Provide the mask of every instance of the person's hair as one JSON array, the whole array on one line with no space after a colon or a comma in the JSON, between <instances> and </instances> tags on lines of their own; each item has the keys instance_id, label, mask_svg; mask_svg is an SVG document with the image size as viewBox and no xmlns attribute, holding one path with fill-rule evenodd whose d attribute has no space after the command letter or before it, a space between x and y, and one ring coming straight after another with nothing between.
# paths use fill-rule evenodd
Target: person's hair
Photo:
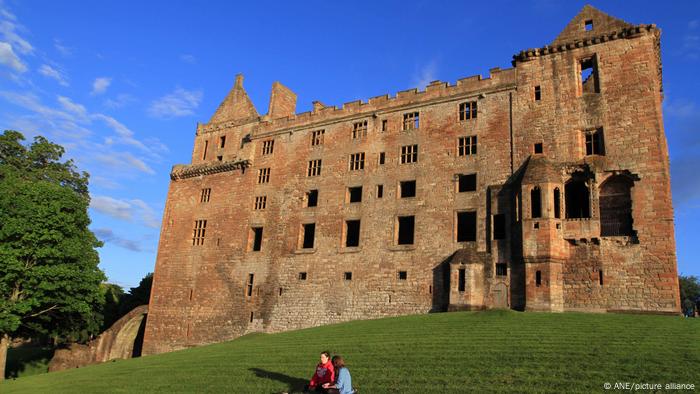
<instances>
[{"instance_id":1,"label":"person's hair","mask_svg":"<svg viewBox=\"0 0 700 394\"><path fill-rule=\"evenodd\" d=\"M336 355L332 357L332 362L335 368L337 368L337 369L345 367L345 365L343 357L339 355Z\"/></svg>"},{"instance_id":2,"label":"person's hair","mask_svg":"<svg viewBox=\"0 0 700 394\"><path fill-rule=\"evenodd\" d=\"M328 358L330 358L330 353L327 351L323 351L319 354L324 355Z\"/></svg>"}]
</instances>

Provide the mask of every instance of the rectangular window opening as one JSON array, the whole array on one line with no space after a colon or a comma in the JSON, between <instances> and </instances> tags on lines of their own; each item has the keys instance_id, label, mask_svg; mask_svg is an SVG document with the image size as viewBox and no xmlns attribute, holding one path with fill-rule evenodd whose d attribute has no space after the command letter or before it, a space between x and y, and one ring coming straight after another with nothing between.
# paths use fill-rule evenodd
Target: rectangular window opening
<instances>
[{"instance_id":1,"label":"rectangular window opening","mask_svg":"<svg viewBox=\"0 0 700 394\"><path fill-rule=\"evenodd\" d=\"M352 279L352 272L345 272L344 275L344 280L349 281L353 280Z\"/></svg>"},{"instance_id":2,"label":"rectangular window opening","mask_svg":"<svg viewBox=\"0 0 700 394\"><path fill-rule=\"evenodd\" d=\"M360 230L360 220L346 220L346 238L345 247L355 247L359 246Z\"/></svg>"},{"instance_id":3,"label":"rectangular window opening","mask_svg":"<svg viewBox=\"0 0 700 394\"><path fill-rule=\"evenodd\" d=\"M386 132L387 130L388 121L385 119L381 121L381 130L382 132Z\"/></svg>"},{"instance_id":4,"label":"rectangular window opening","mask_svg":"<svg viewBox=\"0 0 700 394\"><path fill-rule=\"evenodd\" d=\"M353 124L352 139L356 139L363 138L367 136L367 126L368 122L365 120L366 121L357 122Z\"/></svg>"},{"instance_id":5,"label":"rectangular window opening","mask_svg":"<svg viewBox=\"0 0 700 394\"><path fill-rule=\"evenodd\" d=\"M384 165L385 163L385 152L381 152L379 153L378 164L380 165Z\"/></svg>"},{"instance_id":6,"label":"rectangular window opening","mask_svg":"<svg viewBox=\"0 0 700 394\"><path fill-rule=\"evenodd\" d=\"M312 131L311 144L313 146L323 145L324 143L324 139L325 129L320 129L322 130L318 130Z\"/></svg>"},{"instance_id":7,"label":"rectangular window opening","mask_svg":"<svg viewBox=\"0 0 700 394\"><path fill-rule=\"evenodd\" d=\"M205 203L210 201L211 189L212 188L205 188L201 190L200 202Z\"/></svg>"},{"instance_id":8,"label":"rectangular window opening","mask_svg":"<svg viewBox=\"0 0 700 394\"><path fill-rule=\"evenodd\" d=\"M401 146L401 164L413 163L418 161L418 144L414 145Z\"/></svg>"},{"instance_id":9,"label":"rectangular window opening","mask_svg":"<svg viewBox=\"0 0 700 394\"><path fill-rule=\"evenodd\" d=\"M507 276L507 264L505 263L497 263L496 266L496 275L499 276Z\"/></svg>"},{"instance_id":10,"label":"rectangular window opening","mask_svg":"<svg viewBox=\"0 0 700 394\"><path fill-rule=\"evenodd\" d=\"M476 211L468 211L464 212L457 212L457 242L472 242L476 241Z\"/></svg>"},{"instance_id":11,"label":"rectangular window opening","mask_svg":"<svg viewBox=\"0 0 700 394\"><path fill-rule=\"evenodd\" d=\"M403 216L398 218L398 222L397 241L398 245L410 245L414 244L415 220L415 216Z\"/></svg>"},{"instance_id":12,"label":"rectangular window opening","mask_svg":"<svg viewBox=\"0 0 700 394\"><path fill-rule=\"evenodd\" d=\"M477 104L476 100L471 102L464 102L459 105L459 117L460 121L463 121L477 118Z\"/></svg>"},{"instance_id":13,"label":"rectangular window opening","mask_svg":"<svg viewBox=\"0 0 700 394\"><path fill-rule=\"evenodd\" d=\"M461 267L458 271L458 291L463 293L466 289L466 269Z\"/></svg>"},{"instance_id":14,"label":"rectangular window opening","mask_svg":"<svg viewBox=\"0 0 700 394\"><path fill-rule=\"evenodd\" d=\"M226 141L226 136L221 136L219 142L219 147L224 149Z\"/></svg>"},{"instance_id":15,"label":"rectangular window opening","mask_svg":"<svg viewBox=\"0 0 700 394\"><path fill-rule=\"evenodd\" d=\"M536 287L540 287L542 283L542 275L540 270L536 271Z\"/></svg>"},{"instance_id":16,"label":"rectangular window opening","mask_svg":"<svg viewBox=\"0 0 700 394\"><path fill-rule=\"evenodd\" d=\"M254 210L265 210L266 208L266 196L256 196L255 199Z\"/></svg>"},{"instance_id":17,"label":"rectangular window opening","mask_svg":"<svg viewBox=\"0 0 700 394\"><path fill-rule=\"evenodd\" d=\"M250 273L248 277L248 279L246 287L246 294L248 297L252 297L253 292L254 278L254 274L252 273Z\"/></svg>"},{"instance_id":18,"label":"rectangular window opening","mask_svg":"<svg viewBox=\"0 0 700 394\"><path fill-rule=\"evenodd\" d=\"M359 152L361 153L355 153L350 155L349 163L349 167L350 171L363 170L364 168L365 153L363 152Z\"/></svg>"},{"instance_id":19,"label":"rectangular window opening","mask_svg":"<svg viewBox=\"0 0 700 394\"><path fill-rule=\"evenodd\" d=\"M400 194L401 198L407 198L416 197L416 183L415 179L410 181L404 181L400 182Z\"/></svg>"},{"instance_id":20,"label":"rectangular window opening","mask_svg":"<svg viewBox=\"0 0 700 394\"><path fill-rule=\"evenodd\" d=\"M274 140L265 140L267 141L263 141L262 148L262 155L269 155L273 153L274 147Z\"/></svg>"},{"instance_id":21,"label":"rectangular window opening","mask_svg":"<svg viewBox=\"0 0 700 394\"><path fill-rule=\"evenodd\" d=\"M477 190L477 174L458 174L458 193L467 192L472 192Z\"/></svg>"},{"instance_id":22,"label":"rectangular window opening","mask_svg":"<svg viewBox=\"0 0 700 394\"><path fill-rule=\"evenodd\" d=\"M261 168L260 170L259 168L258 179L258 184L264 184L269 182L270 176L270 168Z\"/></svg>"},{"instance_id":23,"label":"rectangular window opening","mask_svg":"<svg viewBox=\"0 0 700 394\"><path fill-rule=\"evenodd\" d=\"M307 207L316 207L318 204L318 190L311 190L306 193Z\"/></svg>"},{"instance_id":24,"label":"rectangular window opening","mask_svg":"<svg viewBox=\"0 0 700 394\"><path fill-rule=\"evenodd\" d=\"M362 200L362 186L359 186L355 187L349 187L348 190L348 202L351 203L361 202Z\"/></svg>"},{"instance_id":25,"label":"rectangular window opening","mask_svg":"<svg viewBox=\"0 0 700 394\"><path fill-rule=\"evenodd\" d=\"M260 251L261 249L263 232L263 228L261 227L253 227L252 229L251 227L252 243L252 251Z\"/></svg>"},{"instance_id":26,"label":"rectangular window opening","mask_svg":"<svg viewBox=\"0 0 700 394\"><path fill-rule=\"evenodd\" d=\"M495 240L500 240L506 238L506 225L505 214L494 214L493 217L493 236Z\"/></svg>"},{"instance_id":27,"label":"rectangular window opening","mask_svg":"<svg viewBox=\"0 0 700 394\"><path fill-rule=\"evenodd\" d=\"M208 147L208 140L205 140L203 153L202 156L202 160L206 160L207 153Z\"/></svg>"},{"instance_id":28,"label":"rectangular window opening","mask_svg":"<svg viewBox=\"0 0 700 394\"><path fill-rule=\"evenodd\" d=\"M534 87L534 97L535 101L540 101L541 99L541 87L538 85Z\"/></svg>"},{"instance_id":29,"label":"rectangular window opening","mask_svg":"<svg viewBox=\"0 0 700 394\"><path fill-rule=\"evenodd\" d=\"M401 280L407 280L407 271L398 271L398 279Z\"/></svg>"},{"instance_id":30,"label":"rectangular window opening","mask_svg":"<svg viewBox=\"0 0 700 394\"><path fill-rule=\"evenodd\" d=\"M583 94L594 93L600 93L596 56L591 56L593 57L586 58L579 61L580 78L579 83L581 87L581 91Z\"/></svg>"},{"instance_id":31,"label":"rectangular window opening","mask_svg":"<svg viewBox=\"0 0 700 394\"><path fill-rule=\"evenodd\" d=\"M377 185L377 198L383 198L383 185Z\"/></svg>"},{"instance_id":32,"label":"rectangular window opening","mask_svg":"<svg viewBox=\"0 0 700 394\"><path fill-rule=\"evenodd\" d=\"M307 176L310 177L317 176L321 175L322 164L322 160L320 159L315 159L317 160L312 160L308 162Z\"/></svg>"},{"instance_id":33,"label":"rectangular window opening","mask_svg":"<svg viewBox=\"0 0 700 394\"><path fill-rule=\"evenodd\" d=\"M592 31L593 29L593 21L591 20L586 20L585 23L584 28L585 26L585 31Z\"/></svg>"},{"instance_id":34,"label":"rectangular window opening","mask_svg":"<svg viewBox=\"0 0 700 394\"><path fill-rule=\"evenodd\" d=\"M299 272L298 277L299 280L304 281L307 279L307 272Z\"/></svg>"},{"instance_id":35,"label":"rectangular window opening","mask_svg":"<svg viewBox=\"0 0 700 394\"><path fill-rule=\"evenodd\" d=\"M464 137L460 137L458 140L458 156L466 156L475 155L477 152L477 136L468 136Z\"/></svg>"},{"instance_id":36,"label":"rectangular window opening","mask_svg":"<svg viewBox=\"0 0 700 394\"><path fill-rule=\"evenodd\" d=\"M403 130L405 131L418 129L419 127L419 112L411 112L413 113L408 113L403 115Z\"/></svg>"},{"instance_id":37,"label":"rectangular window opening","mask_svg":"<svg viewBox=\"0 0 700 394\"><path fill-rule=\"evenodd\" d=\"M602 128L591 131L587 131L585 135L586 155L601 155L601 156L605 155L603 132Z\"/></svg>"},{"instance_id":38,"label":"rectangular window opening","mask_svg":"<svg viewBox=\"0 0 700 394\"><path fill-rule=\"evenodd\" d=\"M603 278L603 271L601 268L599 271L599 285L602 286L604 285Z\"/></svg>"},{"instance_id":39,"label":"rectangular window opening","mask_svg":"<svg viewBox=\"0 0 700 394\"><path fill-rule=\"evenodd\" d=\"M302 249L314 249L315 227L315 223L303 224L303 238Z\"/></svg>"},{"instance_id":40,"label":"rectangular window opening","mask_svg":"<svg viewBox=\"0 0 700 394\"><path fill-rule=\"evenodd\" d=\"M537 154L542 154L543 152L543 143L535 143L534 146L534 153Z\"/></svg>"},{"instance_id":41,"label":"rectangular window opening","mask_svg":"<svg viewBox=\"0 0 700 394\"><path fill-rule=\"evenodd\" d=\"M204 245L205 234L206 230L207 220L196 220L194 224L193 237L193 242L192 240L194 246Z\"/></svg>"}]
</instances>

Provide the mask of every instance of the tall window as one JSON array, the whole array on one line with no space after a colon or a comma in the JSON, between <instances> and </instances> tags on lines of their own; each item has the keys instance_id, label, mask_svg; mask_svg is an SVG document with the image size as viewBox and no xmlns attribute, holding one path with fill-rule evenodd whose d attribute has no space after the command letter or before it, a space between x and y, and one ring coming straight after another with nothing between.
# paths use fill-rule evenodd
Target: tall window
<instances>
[{"instance_id":1,"label":"tall window","mask_svg":"<svg viewBox=\"0 0 700 394\"><path fill-rule=\"evenodd\" d=\"M207 220L195 220L193 233L192 244L196 246L199 245L203 245L204 243Z\"/></svg>"},{"instance_id":2,"label":"tall window","mask_svg":"<svg viewBox=\"0 0 700 394\"><path fill-rule=\"evenodd\" d=\"M397 245L410 245L414 244L415 220L415 216L399 216L397 219Z\"/></svg>"},{"instance_id":3,"label":"tall window","mask_svg":"<svg viewBox=\"0 0 700 394\"><path fill-rule=\"evenodd\" d=\"M212 188L205 188L201 190L200 202L204 203L210 201L211 189Z\"/></svg>"},{"instance_id":4,"label":"tall window","mask_svg":"<svg viewBox=\"0 0 700 394\"><path fill-rule=\"evenodd\" d=\"M323 145L324 143L324 137L325 131L326 130L322 129L320 130L316 130L312 132L311 139L311 145L314 146Z\"/></svg>"},{"instance_id":5,"label":"tall window","mask_svg":"<svg viewBox=\"0 0 700 394\"><path fill-rule=\"evenodd\" d=\"M262 155L269 155L273 153L274 145L274 140L267 140L262 142Z\"/></svg>"},{"instance_id":6,"label":"tall window","mask_svg":"<svg viewBox=\"0 0 700 394\"><path fill-rule=\"evenodd\" d=\"M202 156L202 160L205 160L207 155L208 145L208 140L205 140L203 153Z\"/></svg>"},{"instance_id":7,"label":"tall window","mask_svg":"<svg viewBox=\"0 0 700 394\"><path fill-rule=\"evenodd\" d=\"M599 203L600 209L601 231L601 236L627 236L634 235L633 227L632 208L631 189L634 183L626 176L617 175L610 178L604 182L600 189L600 198Z\"/></svg>"},{"instance_id":8,"label":"tall window","mask_svg":"<svg viewBox=\"0 0 700 394\"><path fill-rule=\"evenodd\" d=\"M344 223L346 224L345 229L345 247L355 247L359 246L360 230L360 220L348 220Z\"/></svg>"},{"instance_id":9,"label":"tall window","mask_svg":"<svg viewBox=\"0 0 700 394\"><path fill-rule=\"evenodd\" d=\"M596 93L600 93L599 79L598 74L597 59L595 55L579 60L579 89L583 94Z\"/></svg>"},{"instance_id":10,"label":"tall window","mask_svg":"<svg viewBox=\"0 0 700 394\"><path fill-rule=\"evenodd\" d=\"M460 137L458 140L458 156L462 156L475 155L477 152L477 136L468 136L464 137Z\"/></svg>"},{"instance_id":11,"label":"tall window","mask_svg":"<svg viewBox=\"0 0 700 394\"><path fill-rule=\"evenodd\" d=\"M602 128L595 130L585 132L585 137L586 155L604 155L605 153L604 147L603 132Z\"/></svg>"},{"instance_id":12,"label":"tall window","mask_svg":"<svg viewBox=\"0 0 700 394\"><path fill-rule=\"evenodd\" d=\"M306 193L306 197L307 207L316 207L318 204L318 189L313 189L315 190L311 190Z\"/></svg>"},{"instance_id":13,"label":"tall window","mask_svg":"<svg viewBox=\"0 0 700 394\"><path fill-rule=\"evenodd\" d=\"M270 178L270 168L261 168L260 170L259 168L258 180L258 184L261 184L268 183Z\"/></svg>"},{"instance_id":14,"label":"tall window","mask_svg":"<svg viewBox=\"0 0 700 394\"><path fill-rule=\"evenodd\" d=\"M475 101L460 103L459 108L459 117L460 121L468 120L477 118L477 102Z\"/></svg>"},{"instance_id":15,"label":"tall window","mask_svg":"<svg viewBox=\"0 0 700 394\"><path fill-rule=\"evenodd\" d=\"M418 161L418 145L408 145L401 147L401 164L413 163Z\"/></svg>"},{"instance_id":16,"label":"tall window","mask_svg":"<svg viewBox=\"0 0 700 394\"><path fill-rule=\"evenodd\" d=\"M412 113L407 113L403 115L403 130L411 130L418 129L419 127L419 112L410 112Z\"/></svg>"},{"instance_id":17,"label":"tall window","mask_svg":"<svg viewBox=\"0 0 700 394\"><path fill-rule=\"evenodd\" d=\"M309 223L302 225L303 233L302 248L307 249L314 249L315 227L315 223Z\"/></svg>"},{"instance_id":18,"label":"tall window","mask_svg":"<svg viewBox=\"0 0 700 394\"><path fill-rule=\"evenodd\" d=\"M366 137L367 133L367 123L369 123L365 120L363 121L354 123L353 126L352 138L355 139L362 138Z\"/></svg>"},{"instance_id":19,"label":"tall window","mask_svg":"<svg viewBox=\"0 0 700 394\"><path fill-rule=\"evenodd\" d=\"M349 166L349 167L351 171L358 170L363 170L364 168L364 164L365 154L366 153L362 152L361 153L357 153L353 154L350 155Z\"/></svg>"},{"instance_id":20,"label":"tall window","mask_svg":"<svg viewBox=\"0 0 700 394\"><path fill-rule=\"evenodd\" d=\"M572 180L565 185L565 194L566 216L567 219L572 218L590 218L590 192L588 187L583 180Z\"/></svg>"},{"instance_id":21,"label":"tall window","mask_svg":"<svg viewBox=\"0 0 700 394\"><path fill-rule=\"evenodd\" d=\"M221 136L219 140L219 148L224 148L225 146L226 140L226 136Z\"/></svg>"},{"instance_id":22,"label":"tall window","mask_svg":"<svg viewBox=\"0 0 700 394\"><path fill-rule=\"evenodd\" d=\"M261 227L254 227L252 228L251 229L251 250L254 251L260 251L261 249L263 233L263 228Z\"/></svg>"},{"instance_id":23,"label":"tall window","mask_svg":"<svg viewBox=\"0 0 700 394\"><path fill-rule=\"evenodd\" d=\"M266 196L256 196L255 199L254 209L257 210L264 210L266 207Z\"/></svg>"},{"instance_id":24,"label":"tall window","mask_svg":"<svg viewBox=\"0 0 700 394\"><path fill-rule=\"evenodd\" d=\"M539 187L534 187L531 191L531 218L540 218L542 210L541 205L542 207L541 200L541 191Z\"/></svg>"},{"instance_id":25,"label":"tall window","mask_svg":"<svg viewBox=\"0 0 700 394\"><path fill-rule=\"evenodd\" d=\"M554 201L554 217L557 218L557 219L561 217L561 201L560 190L559 188L555 188L553 193Z\"/></svg>"},{"instance_id":26,"label":"tall window","mask_svg":"<svg viewBox=\"0 0 700 394\"><path fill-rule=\"evenodd\" d=\"M476 224L476 211L468 211L466 212L457 212L457 242L472 242L476 241L476 231L477 233Z\"/></svg>"},{"instance_id":27,"label":"tall window","mask_svg":"<svg viewBox=\"0 0 700 394\"><path fill-rule=\"evenodd\" d=\"M253 292L254 278L254 274L252 273L250 273L248 277L248 280L246 284L246 293L247 297L252 297Z\"/></svg>"},{"instance_id":28,"label":"tall window","mask_svg":"<svg viewBox=\"0 0 700 394\"><path fill-rule=\"evenodd\" d=\"M317 176L321 175L322 161L321 159L315 159L317 160L313 160L309 161L308 166L307 175L308 177Z\"/></svg>"}]
</instances>

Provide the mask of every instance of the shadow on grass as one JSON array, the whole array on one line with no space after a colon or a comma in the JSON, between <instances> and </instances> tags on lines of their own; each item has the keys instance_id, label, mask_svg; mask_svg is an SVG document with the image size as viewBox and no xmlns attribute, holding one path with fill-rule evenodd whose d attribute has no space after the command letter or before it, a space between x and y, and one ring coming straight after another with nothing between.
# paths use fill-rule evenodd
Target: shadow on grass
<instances>
[{"instance_id":1,"label":"shadow on grass","mask_svg":"<svg viewBox=\"0 0 700 394\"><path fill-rule=\"evenodd\" d=\"M258 368L249 368L257 377L264 378L281 382L287 384L288 388L288 392L303 392L304 386L308 384L308 380L302 378L294 377L280 373L266 370Z\"/></svg>"},{"instance_id":2,"label":"shadow on grass","mask_svg":"<svg viewBox=\"0 0 700 394\"><path fill-rule=\"evenodd\" d=\"M8 349L6 364L5 377L9 379L25 376L28 376L48 372L48 364L53 356L54 349L49 347L44 347L33 345L24 345L17 347Z\"/></svg>"}]
</instances>

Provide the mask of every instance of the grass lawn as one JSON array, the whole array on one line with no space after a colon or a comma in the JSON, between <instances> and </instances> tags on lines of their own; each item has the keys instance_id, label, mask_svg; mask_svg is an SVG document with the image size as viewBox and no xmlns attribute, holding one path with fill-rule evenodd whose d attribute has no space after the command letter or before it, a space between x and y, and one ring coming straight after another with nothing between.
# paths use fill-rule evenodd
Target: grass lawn
<instances>
[{"instance_id":1,"label":"grass lawn","mask_svg":"<svg viewBox=\"0 0 700 394\"><path fill-rule=\"evenodd\" d=\"M7 355L7 365L5 373L6 378L12 378L29 376L48 372L48 364L52 357L54 352L53 348L27 345L25 345L15 348L9 348Z\"/></svg>"},{"instance_id":2,"label":"grass lawn","mask_svg":"<svg viewBox=\"0 0 700 394\"><path fill-rule=\"evenodd\" d=\"M112 392L198 392L274 393L300 391L313 372L320 351L325 350L345 356L355 386L363 393L527 392L600 392L605 382L656 383L693 383L697 393L700 383L700 319L643 315L563 313L522 313L510 311L488 311L421 315L347 323L276 334L253 334L225 343L154 356L112 362L68 371L23 377L0 384L1 393Z\"/></svg>"}]
</instances>

